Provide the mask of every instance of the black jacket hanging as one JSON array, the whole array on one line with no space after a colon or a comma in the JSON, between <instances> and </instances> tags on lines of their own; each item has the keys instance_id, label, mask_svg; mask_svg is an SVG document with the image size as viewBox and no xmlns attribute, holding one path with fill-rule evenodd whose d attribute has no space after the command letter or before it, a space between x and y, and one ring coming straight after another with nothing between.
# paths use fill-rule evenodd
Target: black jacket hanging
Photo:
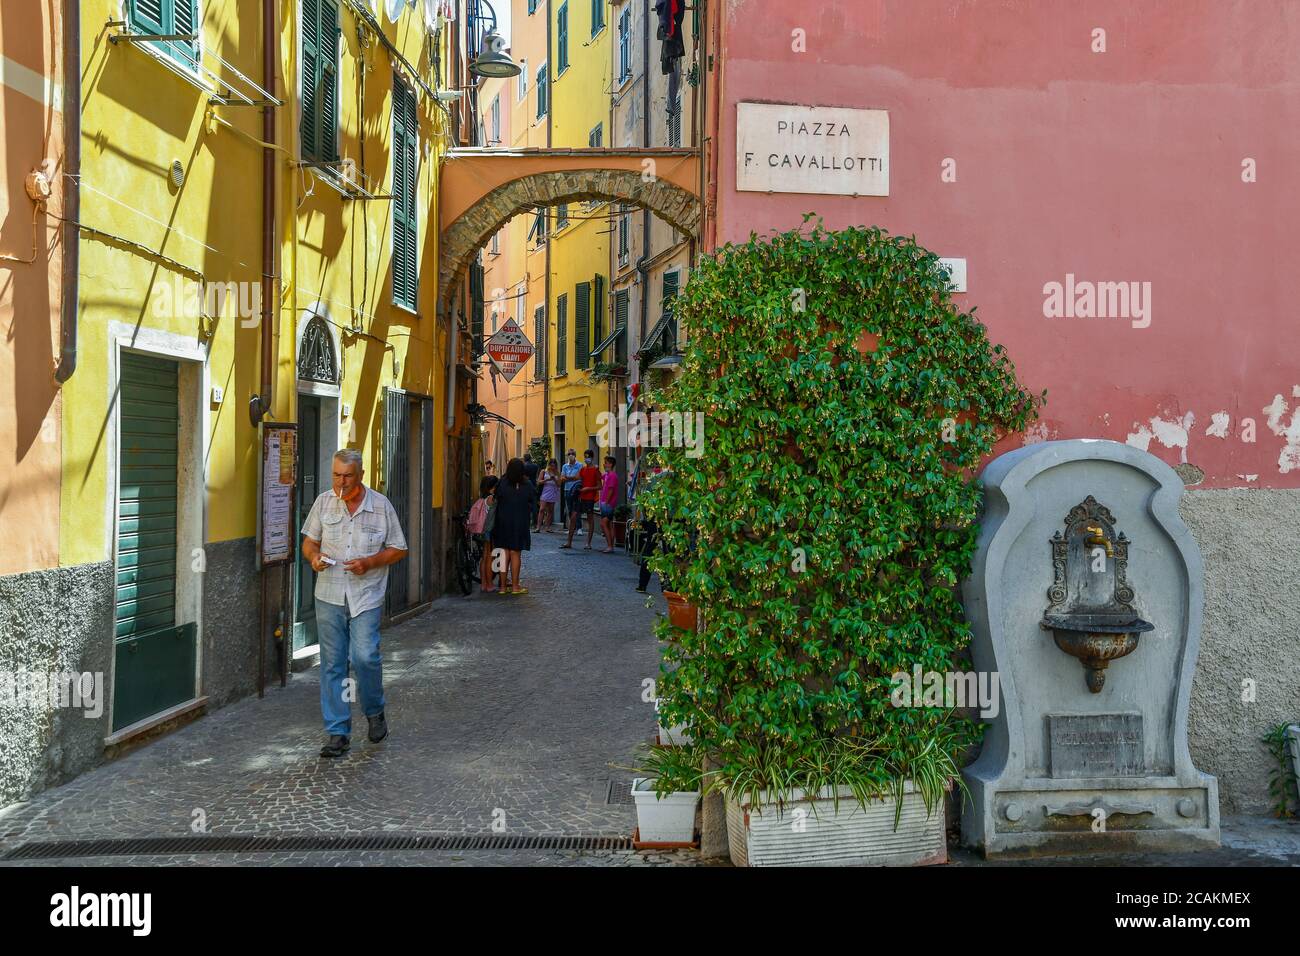
<instances>
[{"instance_id":1,"label":"black jacket hanging","mask_svg":"<svg viewBox=\"0 0 1300 956\"><path fill-rule=\"evenodd\" d=\"M662 73L667 75L673 72L674 61L684 56L685 50L682 34L682 26L685 10L685 0L656 0L655 9L658 19L657 38L662 41L661 52L661 63Z\"/></svg>"}]
</instances>

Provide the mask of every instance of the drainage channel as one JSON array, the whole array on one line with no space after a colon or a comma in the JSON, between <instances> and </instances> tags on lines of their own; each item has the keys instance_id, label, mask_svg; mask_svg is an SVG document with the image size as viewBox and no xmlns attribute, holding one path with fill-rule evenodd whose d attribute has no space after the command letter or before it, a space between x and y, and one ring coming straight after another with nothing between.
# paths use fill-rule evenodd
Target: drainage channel
<instances>
[{"instance_id":1,"label":"drainage channel","mask_svg":"<svg viewBox=\"0 0 1300 956\"><path fill-rule=\"evenodd\" d=\"M425 834L419 835L364 834L351 836L302 835L298 836L220 836L214 835L41 842L28 843L12 849L0 858L7 861L97 856L181 855L217 853L254 853L306 851L407 850L459 851L484 850L632 850L632 838L624 836L462 834Z\"/></svg>"}]
</instances>

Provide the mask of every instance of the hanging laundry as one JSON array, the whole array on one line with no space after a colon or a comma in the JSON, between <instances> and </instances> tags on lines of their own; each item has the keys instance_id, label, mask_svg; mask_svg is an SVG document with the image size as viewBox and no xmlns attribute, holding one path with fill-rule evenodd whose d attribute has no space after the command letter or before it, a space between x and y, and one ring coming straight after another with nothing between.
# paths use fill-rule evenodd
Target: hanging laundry
<instances>
[{"instance_id":1,"label":"hanging laundry","mask_svg":"<svg viewBox=\"0 0 1300 956\"><path fill-rule=\"evenodd\" d=\"M668 75L674 72L674 63L685 55L685 48L682 33L682 25L685 9L685 0L656 0L655 9L658 19L657 38L662 41L661 52L661 66L663 75Z\"/></svg>"}]
</instances>

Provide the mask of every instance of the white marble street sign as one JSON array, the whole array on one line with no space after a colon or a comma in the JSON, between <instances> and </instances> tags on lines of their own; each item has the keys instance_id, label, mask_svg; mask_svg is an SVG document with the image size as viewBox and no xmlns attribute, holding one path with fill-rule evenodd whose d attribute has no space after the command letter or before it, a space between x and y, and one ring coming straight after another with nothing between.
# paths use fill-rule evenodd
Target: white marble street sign
<instances>
[{"instance_id":1,"label":"white marble street sign","mask_svg":"<svg viewBox=\"0 0 1300 956\"><path fill-rule=\"evenodd\" d=\"M886 110L874 110L742 102L737 104L737 189L741 191L784 192L866 196L888 196L889 192L889 116Z\"/></svg>"}]
</instances>

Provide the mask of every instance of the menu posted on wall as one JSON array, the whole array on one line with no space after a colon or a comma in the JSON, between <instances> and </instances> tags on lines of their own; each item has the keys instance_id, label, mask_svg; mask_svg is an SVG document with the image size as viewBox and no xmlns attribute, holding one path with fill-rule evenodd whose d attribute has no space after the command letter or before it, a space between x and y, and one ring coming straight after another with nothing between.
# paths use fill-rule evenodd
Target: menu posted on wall
<instances>
[{"instance_id":1,"label":"menu posted on wall","mask_svg":"<svg viewBox=\"0 0 1300 956\"><path fill-rule=\"evenodd\" d=\"M295 551L294 507L297 444L295 424L265 422L263 427L260 509L259 559L262 566L284 563L293 559Z\"/></svg>"},{"instance_id":2,"label":"menu posted on wall","mask_svg":"<svg viewBox=\"0 0 1300 956\"><path fill-rule=\"evenodd\" d=\"M827 194L858 196L889 196L889 114L882 110L741 102L737 104L736 190L747 191Z\"/></svg>"},{"instance_id":3,"label":"menu posted on wall","mask_svg":"<svg viewBox=\"0 0 1300 956\"><path fill-rule=\"evenodd\" d=\"M534 354L535 348L518 324L511 318L485 343L485 350L507 382L511 381Z\"/></svg>"}]
</instances>

